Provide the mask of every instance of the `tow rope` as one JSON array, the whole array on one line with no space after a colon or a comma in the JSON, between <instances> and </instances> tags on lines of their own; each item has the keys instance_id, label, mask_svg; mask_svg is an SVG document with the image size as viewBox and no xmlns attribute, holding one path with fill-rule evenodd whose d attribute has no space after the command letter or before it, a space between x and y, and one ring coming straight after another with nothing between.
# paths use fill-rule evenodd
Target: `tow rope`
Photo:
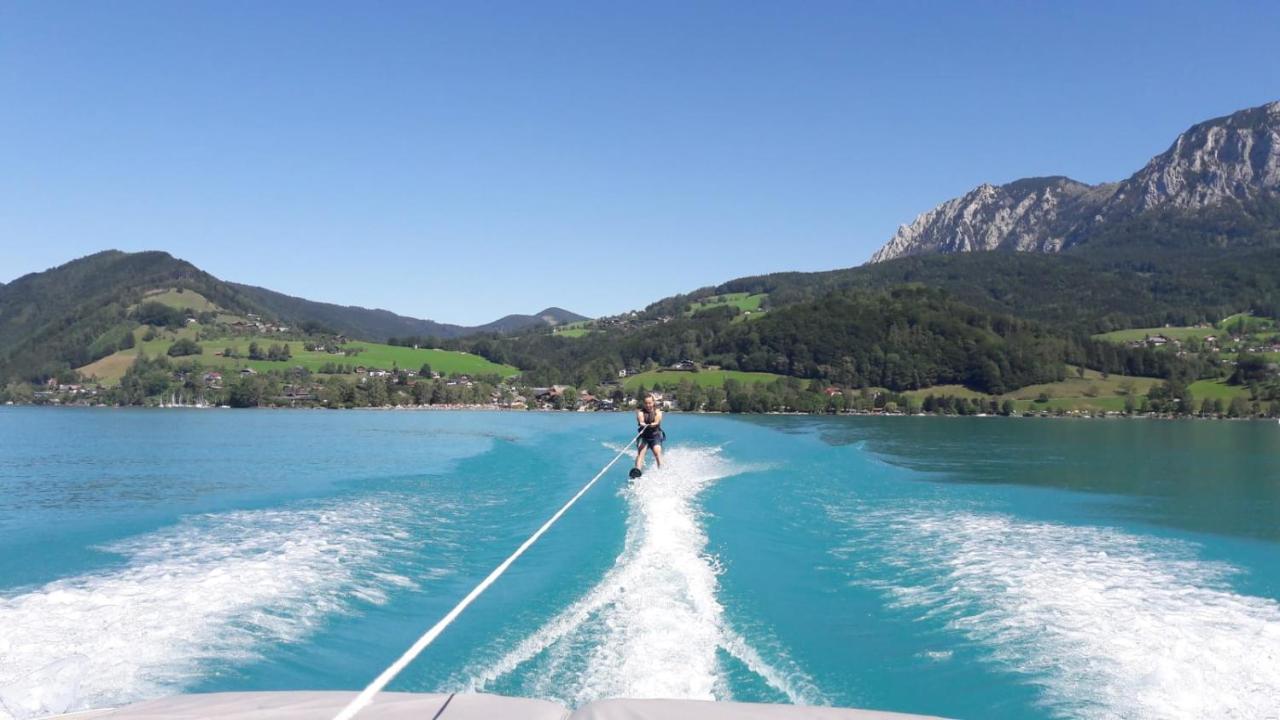
<instances>
[{"instance_id":1,"label":"tow rope","mask_svg":"<svg viewBox=\"0 0 1280 720\"><path fill-rule=\"evenodd\" d=\"M350 720L373 700L374 696L386 686L447 628L462 612L490 586L530 547L580 499L632 446L641 437L639 432L628 444L547 521L473 589L451 610L417 640L405 653L378 676L355 698L336 715L334 720Z\"/></svg>"}]
</instances>

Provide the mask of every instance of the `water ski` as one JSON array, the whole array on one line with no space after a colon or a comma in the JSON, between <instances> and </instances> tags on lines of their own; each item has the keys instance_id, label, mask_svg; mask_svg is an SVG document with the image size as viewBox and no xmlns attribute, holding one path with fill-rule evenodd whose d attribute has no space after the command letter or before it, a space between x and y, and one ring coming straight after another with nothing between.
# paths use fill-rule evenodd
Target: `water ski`
<instances>
[{"instance_id":1,"label":"water ski","mask_svg":"<svg viewBox=\"0 0 1280 720\"><path fill-rule=\"evenodd\" d=\"M642 471L637 468L632 468L629 474L629 478L633 480L642 477Z\"/></svg>"}]
</instances>

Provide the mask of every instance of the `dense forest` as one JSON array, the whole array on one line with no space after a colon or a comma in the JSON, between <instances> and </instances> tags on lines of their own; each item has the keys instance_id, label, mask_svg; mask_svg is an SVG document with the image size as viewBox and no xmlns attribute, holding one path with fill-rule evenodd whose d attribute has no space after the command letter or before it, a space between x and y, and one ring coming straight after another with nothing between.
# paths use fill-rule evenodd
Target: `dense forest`
<instances>
[{"instance_id":1,"label":"dense forest","mask_svg":"<svg viewBox=\"0 0 1280 720\"><path fill-rule=\"evenodd\" d=\"M959 300L982 309L1048 323L1065 331L1089 334L1125 328L1212 322L1246 309L1268 317L1280 316L1280 198L1243 202L1194 211L1156 210L1099 230L1089 241L1061 254L997 252L913 256L849 269L811 273L780 273L742 278L656 302L645 309L646 317L675 316L699 298L733 292L766 293L767 308L812 300L832 291L849 288L879 289L914 284L947 290Z\"/></svg>"},{"instance_id":2,"label":"dense forest","mask_svg":"<svg viewBox=\"0 0 1280 720\"><path fill-rule=\"evenodd\" d=\"M762 371L855 387L880 387L898 391L957 383L985 393L1000 394L1023 386L1062 379L1067 362L1103 371L1187 380L1216 375L1217 366L1197 359L1181 359L1171 353L1095 341L1083 335L1057 331L1046 324L985 311L961 302L945 291L918 287L901 287L889 290L844 289L769 312L755 320L738 321L731 307L676 317L635 330L603 330L576 339L545 333L509 337L487 336L443 341L443 347L476 353L494 361L517 365L532 383L565 383L590 386L617 375L618 371L666 366L685 360L731 370Z\"/></svg>"}]
</instances>

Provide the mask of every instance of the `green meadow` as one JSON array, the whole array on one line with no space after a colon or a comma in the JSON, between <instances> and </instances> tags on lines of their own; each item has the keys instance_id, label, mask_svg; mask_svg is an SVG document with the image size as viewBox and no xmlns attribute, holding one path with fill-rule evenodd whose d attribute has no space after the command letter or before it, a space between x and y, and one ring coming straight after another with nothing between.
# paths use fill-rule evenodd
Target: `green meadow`
<instances>
[{"instance_id":1,"label":"green meadow","mask_svg":"<svg viewBox=\"0 0 1280 720\"><path fill-rule=\"evenodd\" d=\"M688 380L701 387L719 387L724 385L725 381L731 379L746 383L769 383L785 377L771 373L718 370L703 370L696 372L691 372L668 370L654 370L633 375L625 379L623 383L625 390L632 391L643 385L648 389L660 385L673 387L679 385L683 380Z\"/></svg>"},{"instance_id":2,"label":"green meadow","mask_svg":"<svg viewBox=\"0 0 1280 720\"><path fill-rule=\"evenodd\" d=\"M1193 338L1202 339L1206 337L1221 334L1221 330L1211 327L1155 327L1151 328L1139 328L1115 331L1092 336L1096 339L1119 343L1124 343L1143 340L1149 337L1160 335L1171 339L1186 340Z\"/></svg>"},{"instance_id":3,"label":"green meadow","mask_svg":"<svg viewBox=\"0 0 1280 720\"><path fill-rule=\"evenodd\" d=\"M143 301L157 302L178 309L189 309L196 312L217 311L221 309L198 292L190 290L185 290L167 289L169 290L154 291L147 294L143 297Z\"/></svg>"},{"instance_id":4,"label":"green meadow","mask_svg":"<svg viewBox=\"0 0 1280 720\"><path fill-rule=\"evenodd\" d=\"M184 358L199 361L203 366L213 369L236 370L247 367L258 371L279 370L300 366L316 372L329 363L341 364L388 370L396 368L416 371L428 363L433 371L446 375L459 373L472 375L491 374L508 377L518 374L518 369L512 366L493 363L482 357L462 352L433 349L419 349L366 342L350 342L343 346L346 350L361 350L353 356L306 350L302 341L284 341L267 336L246 338L242 337L199 341L203 354ZM117 383L139 352L152 356L164 355L176 340L183 338L195 339L199 326L194 324L176 331L161 331L154 340L141 341L145 328L134 331L138 341L136 347L118 352L79 369L85 376L94 376L109 384ZM272 344L287 344L292 356L288 361L247 360L249 344L257 342L264 353ZM220 353L230 347L239 357L224 357Z\"/></svg>"},{"instance_id":5,"label":"green meadow","mask_svg":"<svg viewBox=\"0 0 1280 720\"><path fill-rule=\"evenodd\" d=\"M699 311L720 306L733 306L744 312L754 312L760 310L762 300L766 297L766 293L752 294L744 292L730 293L709 297L699 301L691 303L690 309L684 313L688 317Z\"/></svg>"},{"instance_id":6,"label":"green meadow","mask_svg":"<svg viewBox=\"0 0 1280 720\"><path fill-rule=\"evenodd\" d=\"M565 337L582 337L594 331L588 326L593 322L589 320L585 320L559 325L554 328L553 334Z\"/></svg>"},{"instance_id":7,"label":"green meadow","mask_svg":"<svg viewBox=\"0 0 1280 720\"><path fill-rule=\"evenodd\" d=\"M1229 385L1223 380L1200 380L1190 385L1189 389L1192 394L1193 400L1198 403L1205 399L1219 399L1229 403L1233 398L1238 396L1249 397L1249 392L1246 387Z\"/></svg>"},{"instance_id":8,"label":"green meadow","mask_svg":"<svg viewBox=\"0 0 1280 720\"><path fill-rule=\"evenodd\" d=\"M994 397L997 401L1012 400L1018 412L1042 410L1123 411L1125 395L1132 393L1135 398L1148 394L1151 388L1163 381L1153 378L1110 375L1105 378L1098 372L1087 369L1081 377L1074 366L1068 366L1068 377L1061 381L1028 386L1000 396L990 396L959 385L943 385L902 393L921 402L928 395L939 397L947 395L969 399L988 399ZM1037 402L1042 395L1048 398L1048 402Z\"/></svg>"}]
</instances>

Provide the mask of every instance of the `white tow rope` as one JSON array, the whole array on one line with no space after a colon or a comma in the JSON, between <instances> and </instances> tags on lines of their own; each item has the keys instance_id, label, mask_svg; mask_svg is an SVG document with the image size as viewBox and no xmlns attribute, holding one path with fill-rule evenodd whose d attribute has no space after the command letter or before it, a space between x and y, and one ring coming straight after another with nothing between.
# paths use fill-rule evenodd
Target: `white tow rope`
<instances>
[{"instance_id":1,"label":"white tow rope","mask_svg":"<svg viewBox=\"0 0 1280 720\"><path fill-rule=\"evenodd\" d=\"M511 555L499 565L451 610L415 642L404 654L385 670L355 698L335 716L334 720L351 720L390 682L449 626L464 610L492 584L565 513L625 454L641 434L637 434L622 450Z\"/></svg>"}]
</instances>

